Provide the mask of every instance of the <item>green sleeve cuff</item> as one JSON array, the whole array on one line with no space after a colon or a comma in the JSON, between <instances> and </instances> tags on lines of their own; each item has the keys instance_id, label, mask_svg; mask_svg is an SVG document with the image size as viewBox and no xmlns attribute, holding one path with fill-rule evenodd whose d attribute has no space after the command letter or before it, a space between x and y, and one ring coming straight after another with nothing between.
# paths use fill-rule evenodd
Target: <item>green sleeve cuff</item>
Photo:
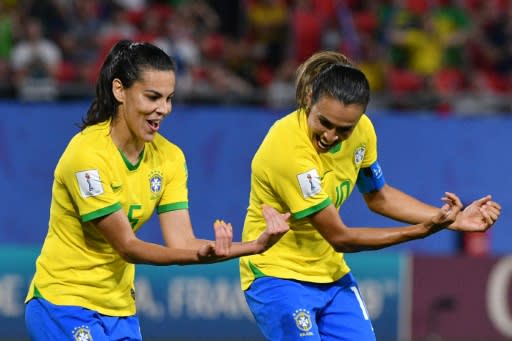
<instances>
[{"instance_id":1,"label":"green sleeve cuff","mask_svg":"<svg viewBox=\"0 0 512 341\"><path fill-rule=\"evenodd\" d=\"M332 204L332 202L329 197L322 202L318 204L306 209L292 214L293 218L297 219L301 219L319 211Z\"/></svg>"},{"instance_id":2,"label":"green sleeve cuff","mask_svg":"<svg viewBox=\"0 0 512 341\"><path fill-rule=\"evenodd\" d=\"M157 211L158 215L159 214L171 211L183 209L188 209L188 202L177 202L175 203L162 205L158 206Z\"/></svg>"},{"instance_id":3,"label":"green sleeve cuff","mask_svg":"<svg viewBox=\"0 0 512 341\"><path fill-rule=\"evenodd\" d=\"M117 211L121 209L122 207L120 203L116 203L114 204L106 207L90 213L81 216L81 218L82 222L86 222L105 216Z\"/></svg>"}]
</instances>

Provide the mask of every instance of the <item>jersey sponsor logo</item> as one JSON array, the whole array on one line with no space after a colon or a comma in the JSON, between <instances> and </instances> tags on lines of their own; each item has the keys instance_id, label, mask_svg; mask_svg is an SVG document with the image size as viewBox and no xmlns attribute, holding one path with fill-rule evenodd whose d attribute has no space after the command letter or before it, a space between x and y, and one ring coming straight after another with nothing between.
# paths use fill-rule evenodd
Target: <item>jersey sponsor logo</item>
<instances>
[{"instance_id":1,"label":"jersey sponsor logo","mask_svg":"<svg viewBox=\"0 0 512 341\"><path fill-rule=\"evenodd\" d=\"M304 198L308 198L317 194L321 191L321 179L318 174L316 169L312 169L304 173L298 174L297 176L301 189Z\"/></svg>"},{"instance_id":2,"label":"jersey sponsor logo","mask_svg":"<svg viewBox=\"0 0 512 341\"><path fill-rule=\"evenodd\" d=\"M366 149L367 148L363 145L361 145L355 150L354 155L354 162L357 167L359 167L363 160L365 155Z\"/></svg>"},{"instance_id":3,"label":"jersey sponsor logo","mask_svg":"<svg viewBox=\"0 0 512 341\"><path fill-rule=\"evenodd\" d=\"M309 310L303 309L299 309L294 312L293 317L295 321L297 327L300 331L300 336L311 336L314 334L311 332L312 324Z\"/></svg>"},{"instance_id":4,"label":"jersey sponsor logo","mask_svg":"<svg viewBox=\"0 0 512 341\"><path fill-rule=\"evenodd\" d=\"M99 174L98 170L94 169L92 170L88 170L75 173L78 183L80 190L81 196L85 198L99 195L105 192L104 191L103 186Z\"/></svg>"},{"instance_id":5,"label":"jersey sponsor logo","mask_svg":"<svg viewBox=\"0 0 512 341\"><path fill-rule=\"evenodd\" d=\"M89 326L85 325L75 327L72 331L73 336L75 341L93 341L93 338L90 332Z\"/></svg>"},{"instance_id":6,"label":"jersey sponsor logo","mask_svg":"<svg viewBox=\"0 0 512 341\"><path fill-rule=\"evenodd\" d=\"M154 170L150 173L149 178L149 186L151 194L151 199L155 199L158 198L162 190L162 186L163 180L162 174L157 170Z\"/></svg>"}]
</instances>

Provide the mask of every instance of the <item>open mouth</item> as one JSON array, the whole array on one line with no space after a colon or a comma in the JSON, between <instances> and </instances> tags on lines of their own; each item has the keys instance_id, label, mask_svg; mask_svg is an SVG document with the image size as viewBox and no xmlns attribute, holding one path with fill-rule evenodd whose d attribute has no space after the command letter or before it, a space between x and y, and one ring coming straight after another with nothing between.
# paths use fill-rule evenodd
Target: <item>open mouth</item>
<instances>
[{"instance_id":1,"label":"open mouth","mask_svg":"<svg viewBox=\"0 0 512 341\"><path fill-rule=\"evenodd\" d=\"M151 128L153 131L157 131L158 130L160 125L160 121L158 120L147 120L148 124Z\"/></svg>"},{"instance_id":2,"label":"open mouth","mask_svg":"<svg viewBox=\"0 0 512 341\"><path fill-rule=\"evenodd\" d=\"M336 143L333 143L329 144L324 141L318 136L316 136L316 139L317 145L320 151L327 151Z\"/></svg>"}]
</instances>

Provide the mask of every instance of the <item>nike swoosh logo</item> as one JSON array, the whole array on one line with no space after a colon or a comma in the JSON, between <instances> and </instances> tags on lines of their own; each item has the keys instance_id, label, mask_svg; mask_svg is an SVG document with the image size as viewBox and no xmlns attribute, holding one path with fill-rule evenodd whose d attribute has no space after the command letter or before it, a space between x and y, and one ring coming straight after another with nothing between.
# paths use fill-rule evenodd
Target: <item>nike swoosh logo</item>
<instances>
[{"instance_id":1,"label":"nike swoosh logo","mask_svg":"<svg viewBox=\"0 0 512 341\"><path fill-rule=\"evenodd\" d=\"M112 190L116 191L120 189L122 186L123 185L111 184L111 186Z\"/></svg>"}]
</instances>

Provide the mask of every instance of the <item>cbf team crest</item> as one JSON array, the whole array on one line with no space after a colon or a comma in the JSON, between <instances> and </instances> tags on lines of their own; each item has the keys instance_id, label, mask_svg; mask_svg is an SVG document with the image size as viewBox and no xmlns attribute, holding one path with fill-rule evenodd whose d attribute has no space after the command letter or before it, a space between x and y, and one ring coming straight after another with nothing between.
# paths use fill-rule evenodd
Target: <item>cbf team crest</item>
<instances>
[{"instance_id":1,"label":"cbf team crest","mask_svg":"<svg viewBox=\"0 0 512 341\"><path fill-rule=\"evenodd\" d=\"M303 309L297 309L293 315L297 327L300 331L300 336L311 336L314 334L311 332L312 324L309 310Z\"/></svg>"},{"instance_id":2,"label":"cbf team crest","mask_svg":"<svg viewBox=\"0 0 512 341\"><path fill-rule=\"evenodd\" d=\"M92 335L91 335L90 331L89 326L83 325L82 326L76 327L72 330L73 337L75 341L93 341Z\"/></svg>"},{"instance_id":3,"label":"cbf team crest","mask_svg":"<svg viewBox=\"0 0 512 341\"><path fill-rule=\"evenodd\" d=\"M159 197L161 193L163 184L163 179L162 174L157 170L155 170L150 173L149 178L149 185L151 193L151 199L155 199Z\"/></svg>"},{"instance_id":4,"label":"cbf team crest","mask_svg":"<svg viewBox=\"0 0 512 341\"><path fill-rule=\"evenodd\" d=\"M359 167L363 160L365 155L366 149L367 148L363 145L361 145L355 150L354 155L354 162L357 168L358 167Z\"/></svg>"}]
</instances>

